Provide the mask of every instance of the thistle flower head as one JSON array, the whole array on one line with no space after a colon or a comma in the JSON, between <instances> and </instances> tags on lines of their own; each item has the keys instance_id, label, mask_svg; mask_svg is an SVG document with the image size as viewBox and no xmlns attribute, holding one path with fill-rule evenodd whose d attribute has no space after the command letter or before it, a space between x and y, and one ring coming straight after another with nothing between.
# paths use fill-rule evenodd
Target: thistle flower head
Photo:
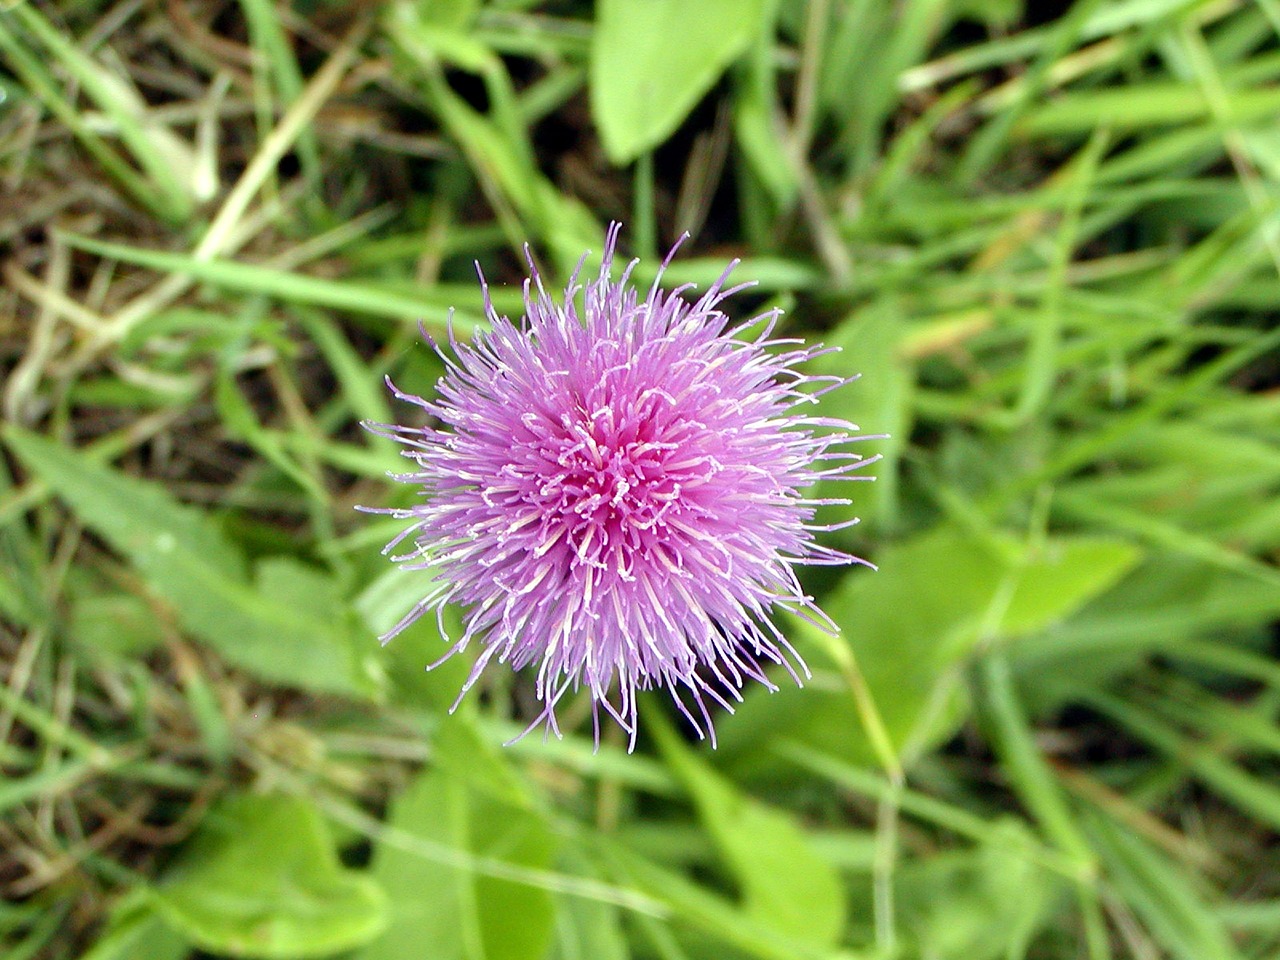
<instances>
[{"instance_id":1,"label":"thistle flower head","mask_svg":"<svg viewBox=\"0 0 1280 960\"><path fill-rule=\"evenodd\" d=\"M383 642L428 611L461 604L464 629L442 660L477 643L481 649L459 700L494 659L517 670L536 664L536 694L544 709L534 721L559 735L555 709L567 692L585 687L590 692L598 739L601 707L636 740L636 690L664 686L699 734L715 737L706 697L730 710L748 678L775 689L764 669L768 662L782 665L798 683L807 669L770 616L786 608L835 631L796 578L796 565L863 562L813 541L815 532L838 527L813 522L818 501L804 494L820 478L862 479L852 472L874 460L843 450L858 428L845 421L802 414L820 394L847 380L805 375L798 365L825 351L773 336L778 310L734 325L720 307L747 284L725 288L733 264L696 302L685 298L691 286L664 292L656 279L644 296L630 283L633 260L616 280L611 276L620 226L609 228L600 273L581 286L576 270L561 301L549 296L534 264L524 286L525 313L518 323L497 314L484 287L489 329L439 352L447 367L432 400L391 389L397 398L420 406L434 423L425 427L367 424L370 429L400 442L414 468L393 478L421 489L422 503L384 511L409 522L387 549L403 566L432 573L425 596Z\"/></svg>"}]
</instances>

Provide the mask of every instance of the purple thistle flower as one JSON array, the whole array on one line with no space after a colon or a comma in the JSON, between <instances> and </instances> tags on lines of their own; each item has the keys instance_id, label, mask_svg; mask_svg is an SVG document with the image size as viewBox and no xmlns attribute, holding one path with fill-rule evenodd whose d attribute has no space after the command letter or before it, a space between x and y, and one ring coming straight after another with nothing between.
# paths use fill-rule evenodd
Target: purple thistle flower
<instances>
[{"instance_id":1,"label":"purple thistle flower","mask_svg":"<svg viewBox=\"0 0 1280 960\"><path fill-rule=\"evenodd\" d=\"M656 279L643 300L629 283L635 260L613 282L611 271L621 225L611 225L599 275L582 286L576 269L561 303L551 299L530 257L531 278L524 283L525 315L518 325L496 313L481 275L490 329L462 345L449 332L453 357L436 347L447 367L434 401L403 393L387 379L394 396L425 409L441 426L364 425L402 444L416 468L393 479L420 487L425 500L411 507L378 510L411 522L383 553L411 538L412 549L391 559L434 574L430 591L383 639L384 643L426 612L455 602L464 608L464 632L438 663L478 642L482 647L459 700L494 658L516 670L537 663L536 694L544 709L524 733L542 723L560 736L554 709L568 690L589 689L598 743L600 706L636 740L636 690L664 685L700 736L715 734L704 696L730 710L748 677L774 690L764 663L781 664L798 684L808 668L770 617L774 608L789 609L834 634L838 629L805 593L794 572L799 564L866 563L813 541L813 534L853 524L815 525L815 506L849 501L807 499L802 492L820 478L863 479L852 472L874 461L839 449L857 438L853 423L793 412L848 380L802 374L797 365L827 351L790 339L770 339L781 311L774 310L734 326L719 306L747 284L724 288L736 260L696 303L682 297L692 284L665 293Z\"/></svg>"}]
</instances>

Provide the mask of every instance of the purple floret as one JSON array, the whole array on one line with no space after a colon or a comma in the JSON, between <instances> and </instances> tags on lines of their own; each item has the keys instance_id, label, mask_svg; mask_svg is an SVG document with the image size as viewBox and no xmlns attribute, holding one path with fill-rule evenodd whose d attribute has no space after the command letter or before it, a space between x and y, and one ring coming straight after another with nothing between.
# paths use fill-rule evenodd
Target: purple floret
<instances>
[{"instance_id":1,"label":"purple floret","mask_svg":"<svg viewBox=\"0 0 1280 960\"><path fill-rule=\"evenodd\" d=\"M782 665L798 683L808 669L770 617L775 608L790 609L834 633L837 629L799 585L796 565L863 563L860 559L814 542L814 533L852 524L815 525L816 506L849 501L808 499L803 492L819 479L869 479L852 473L874 461L843 450L859 429L846 421L795 413L846 379L805 375L797 366L826 350L772 337L779 310L734 326L719 306L747 284L724 288L736 260L696 303L654 283L642 300L629 282L634 260L616 282L610 277L620 226L609 229L600 274L581 287L576 270L560 303L551 299L534 265L524 286L525 314L518 324L498 315L484 292L490 328L440 354L447 368L431 401L391 388L396 397L422 407L439 424L420 428L366 423L369 429L402 443L415 468L393 479L422 488L423 503L384 511L411 523L385 550L409 540L413 548L392 558L407 568L432 571L431 589L383 642L430 610L461 604L465 629L442 660L478 642L482 648L459 700L494 658L516 670L537 663L536 694L544 709L533 721L560 735L554 710L567 691L588 688L595 718L601 706L636 740L636 690L664 685L700 736L715 736L705 696L730 710L748 677L776 690L764 670L766 662Z\"/></svg>"}]
</instances>

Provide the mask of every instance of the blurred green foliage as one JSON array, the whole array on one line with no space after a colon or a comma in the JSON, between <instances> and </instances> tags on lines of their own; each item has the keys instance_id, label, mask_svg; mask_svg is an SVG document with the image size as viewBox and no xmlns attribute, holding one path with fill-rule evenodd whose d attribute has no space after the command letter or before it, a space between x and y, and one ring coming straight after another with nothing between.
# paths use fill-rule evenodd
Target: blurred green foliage
<instances>
[{"instance_id":1,"label":"blurred green foliage","mask_svg":"<svg viewBox=\"0 0 1280 960\"><path fill-rule=\"evenodd\" d=\"M0 252L4 273L0 405L0 956L177 959L198 956L541 960L874 958L878 960L1260 960L1280 952L1280 664L1280 323L1280 5L1274 1L654 0L122 3L79 1L0 5ZM500 312L518 314L526 243L556 282L601 245L607 221L621 218L643 283L681 232L692 234L666 281L710 284L732 256L757 287L743 302L787 308L788 332L841 347L814 369L862 379L822 398L823 410L877 433L878 479L851 492L864 523L830 536L881 568L815 571L808 584L842 630L836 642L791 617L785 627L814 672L804 689L751 690L735 714L718 717L719 750L693 743L661 696L643 701L641 747L631 755L610 731L595 752L583 700L564 710L565 739L509 741L530 718L530 678L498 675L450 712L469 665L456 659L425 673L446 647L432 618L377 646L425 589L378 553L400 525L353 509L411 502L384 478L404 461L355 423L410 415L388 403L382 378L426 395L442 368L417 331L464 336L483 320L478 263Z\"/></svg>"}]
</instances>

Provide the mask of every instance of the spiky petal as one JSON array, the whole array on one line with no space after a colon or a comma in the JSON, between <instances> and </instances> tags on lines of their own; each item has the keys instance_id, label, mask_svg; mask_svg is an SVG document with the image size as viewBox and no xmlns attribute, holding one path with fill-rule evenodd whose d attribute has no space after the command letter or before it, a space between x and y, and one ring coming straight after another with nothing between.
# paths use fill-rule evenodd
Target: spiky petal
<instances>
[{"instance_id":1,"label":"spiky petal","mask_svg":"<svg viewBox=\"0 0 1280 960\"><path fill-rule=\"evenodd\" d=\"M528 729L544 723L559 736L555 708L568 690L589 689L596 721L601 706L636 740L636 690L665 686L699 734L715 737L705 697L729 709L749 678L773 688L764 663L782 664L797 682L808 670L770 617L775 608L792 609L833 632L836 628L805 593L795 574L796 565L864 562L814 542L816 505L803 492L821 478L864 479L853 472L874 461L841 449L857 438L853 423L796 412L846 379L805 375L798 366L825 351L795 340L773 339L778 310L733 326L721 306L740 286L725 288L735 263L694 303L684 298L691 285L667 293L656 280L643 299L629 281L636 261L612 279L619 225L609 229L600 273L582 287L576 270L561 302L549 296L532 261L524 288L525 314L518 324L496 313L484 288L489 328L464 345L450 336L451 354L437 348L447 367L432 401L391 389L398 398L423 408L438 426L365 425L399 442L416 467L394 479L421 488L423 503L383 511L411 522L385 552L408 540L413 547L392 558L407 568L431 571L431 590L384 641L428 611L459 603L464 610L464 631L442 660L478 642L482 648L460 699L494 658L516 670L536 663L536 695L544 707Z\"/></svg>"}]
</instances>

